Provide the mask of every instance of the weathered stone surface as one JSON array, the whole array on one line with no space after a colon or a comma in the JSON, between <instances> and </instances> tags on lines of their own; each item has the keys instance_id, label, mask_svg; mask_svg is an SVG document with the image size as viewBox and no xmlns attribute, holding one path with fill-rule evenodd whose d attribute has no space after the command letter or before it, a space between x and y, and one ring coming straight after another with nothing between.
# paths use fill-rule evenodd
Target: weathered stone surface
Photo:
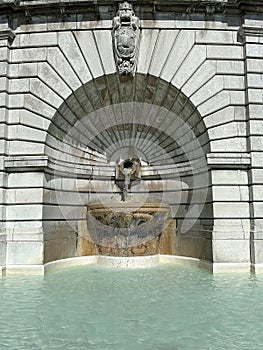
<instances>
[{"instance_id":1,"label":"weathered stone surface","mask_svg":"<svg viewBox=\"0 0 263 350\"><path fill-rule=\"evenodd\" d=\"M112 40L112 19L116 13L116 4L110 1L105 5L100 2L94 6L85 1L75 9L74 2L58 1L50 7L42 1L27 4L28 8L34 7L34 11L25 17L24 2L16 3L16 11L12 0L1 5L0 28L0 188L1 197L0 226L7 235L7 260L9 265L42 264L44 249L46 261L75 255L77 224L83 208L89 201L109 198L109 194L118 195L114 181L115 165L112 160L130 152L137 152L147 165L142 169L142 182L154 191L153 198L171 203L179 227L173 245L168 238L162 244L178 254L213 260L218 263L246 263L250 261L249 250L254 258L253 263L262 263L263 202L262 77L263 68L262 5L256 2L257 14L251 13L246 0L241 3L246 15L240 15L241 1L222 1L213 10L203 2L177 1L166 1L158 2L153 11L153 0L147 5L140 3L136 4L136 14L142 18L139 29L138 62L134 77L119 77L116 73ZM162 178L175 178L184 188L171 194L170 188L161 189L153 182ZM135 255L155 254L158 244L153 241L151 247L141 244L133 247L131 253ZM6 242L4 238L0 242L0 266L5 264ZM149 194L142 185L134 186L134 195L143 189L143 197ZM184 237L179 230L190 222L192 226ZM88 255L98 253L94 246L85 246ZM10 28L5 12L7 7L14 27ZM63 15L61 4L71 11ZM195 213L195 208L200 207L201 212Z\"/></svg>"}]
</instances>

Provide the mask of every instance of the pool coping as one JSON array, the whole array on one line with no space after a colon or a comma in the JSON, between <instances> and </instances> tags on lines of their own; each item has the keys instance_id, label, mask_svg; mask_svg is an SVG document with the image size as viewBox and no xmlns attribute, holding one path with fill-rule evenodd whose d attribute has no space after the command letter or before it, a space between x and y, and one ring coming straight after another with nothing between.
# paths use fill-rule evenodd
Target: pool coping
<instances>
[{"instance_id":1,"label":"pool coping","mask_svg":"<svg viewBox=\"0 0 263 350\"><path fill-rule=\"evenodd\" d=\"M95 256L87 256L67 258L46 263L42 265L14 265L0 266L0 276L20 274L33 275L44 275L50 272L75 266L80 266L92 264L98 264L98 265L110 268L144 268L166 264L191 266L201 268L215 274L218 273L263 273L263 264L252 264L248 262L242 263L212 263L212 262L196 258L172 255L162 255L158 255L135 257L123 257L101 256L93 255Z\"/></svg>"}]
</instances>

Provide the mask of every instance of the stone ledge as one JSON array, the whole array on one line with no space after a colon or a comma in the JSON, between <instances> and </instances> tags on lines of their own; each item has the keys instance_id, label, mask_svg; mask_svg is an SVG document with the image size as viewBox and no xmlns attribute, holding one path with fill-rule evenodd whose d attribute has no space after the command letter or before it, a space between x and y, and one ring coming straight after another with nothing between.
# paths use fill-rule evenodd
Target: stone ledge
<instances>
[{"instance_id":1,"label":"stone ledge","mask_svg":"<svg viewBox=\"0 0 263 350\"><path fill-rule=\"evenodd\" d=\"M181 265L193 267L203 268L215 274L218 273L249 273L253 272L258 273L263 273L263 264L251 264L250 262L240 263L212 263L212 262L190 257L166 255L153 255L155 256L137 257L128 258L129 262L127 266L127 258L120 257L98 256L87 256L68 258L47 263L43 265L14 265L0 266L0 276L20 274L33 275L42 275L62 269L77 266L81 266L93 264L98 264L105 267L114 268L144 268L166 264L173 265Z\"/></svg>"},{"instance_id":2,"label":"stone ledge","mask_svg":"<svg viewBox=\"0 0 263 350\"><path fill-rule=\"evenodd\" d=\"M209 16L220 13L224 14L235 13L241 14L245 12L249 13L263 12L262 0L211 0L213 1L202 0L130 0L130 2L134 3L134 7L146 8L141 11L154 16L160 12L167 13L171 12L184 13L203 13ZM106 11L110 16L113 9L117 9L117 2L121 0L48 0L5 0L0 2L0 8L10 11L10 8L13 12L24 11L25 15L29 21L31 18L31 11L39 10L38 12L48 11L53 12L55 10L59 11L62 18L65 18L67 9L72 13L72 8L78 7L78 11L87 12L87 8L94 13L100 14L101 10L105 15Z\"/></svg>"},{"instance_id":3,"label":"stone ledge","mask_svg":"<svg viewBox=\"0 0 263 350\"><path fill-rule=\"evenodd\" d=\"M247 153L241 154L243 153L211 153L207 155L207 164L212 168L246 168L250 166L251 162L251 158L249 154Z\"/></svg>"},{"instance_id":4,"label":"stone ledge","mask_svg":"<svg viewBox=\"0 0 263 350\"><path fill-rule=\"evenodd\" d=\"M8 275L43 275L44 273L44 265L6 265L5 270L5 274Z\"/></svg>"},{"instance_id":5,"label":"stone ledge","mask_svg":"<svg viewBox=\"0 0 263 350\"><path fill-rule=\"evenodd\" d=\"M263 27L255 26L250 26L242 25L239 30L238 32L241 37L244 38L246 36L263 36Z\"/></svg>"},{"instance_id":6,"label":"stone ledge","mask_svg":"<svg viewBox=\"0 0 263 350\"><path fill-rule=\"evenodd\" d=\"M9 40L11 42L13 41L16 35L15 34L11 29L7 29L5 30L0 30L0 40Z\"/></svg>"},{"instance_id":7,"label":"stone ledge","mask_svg":"<svg viewBox=\"0 0 263 350\"><path fill-rule=\"evenodd\" d=\"M50 262L45 264L44 267L44 274L66 268L74 266L80 266L92 264L97 264L98 257L96 256L85 256L81 257L77 257L64 259Z\"/></svg>"},{"instance_id":8,"label":"stone ledge","mask_svg":"<svg viewBox=\"0 0 263 350\"><path fill-rule=\"evenodd\" d=\"M213 263L213 273L250 273L251 271L251 263L247 262L248 263Z\"/></svg>"},{"instance_id":9,"label":"stone ledge","mask_svg":"<svg viewBox=\"0 0 263 350\"><path fill-rule=\"evenodd\" d=\"M45 169L48 165L48 158L49 157L40 155L41 156L28 156L6 157L5 159L4 166L7 171L11 172L15 171L18 172L29 171L40 170Z\"/></svg>"}]
</instances>

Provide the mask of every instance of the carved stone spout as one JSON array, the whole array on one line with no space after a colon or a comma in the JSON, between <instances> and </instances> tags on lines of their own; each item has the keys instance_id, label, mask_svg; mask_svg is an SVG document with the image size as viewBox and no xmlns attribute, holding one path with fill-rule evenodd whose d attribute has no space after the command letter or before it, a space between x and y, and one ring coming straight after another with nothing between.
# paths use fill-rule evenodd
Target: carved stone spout
<instances>
[{"instance_id":1,"label":"carved stone spout","mask_svg":"<svg viewBox=\"0 0 263 350\"><path fill-rule=\"evenodd\" d=\"M136 17L131 4L126 1L119 4L119 9L116 16L113 20L113 30L112 34L113 38L113 44L116 63L119 71L120 75L134 75L136 67L137 59L137 55L139 32L139 21L138 17Z\"/></svg>"},{"instance_id":2,"label":"carved stone spout","mask_svg":"<svg viewBox=\"0 0 263 350\"><path fill-rule=\"evenodd\" d=\"M118 164L116 170L116 177L117 183L119 186L122 192L122 200L126 202L127 198L128 192L131 186L131 182L136 180L140 180L141 176L141 164L139 159L135 158L131 158L124 161Z\"/></svg>"}]
</instances>

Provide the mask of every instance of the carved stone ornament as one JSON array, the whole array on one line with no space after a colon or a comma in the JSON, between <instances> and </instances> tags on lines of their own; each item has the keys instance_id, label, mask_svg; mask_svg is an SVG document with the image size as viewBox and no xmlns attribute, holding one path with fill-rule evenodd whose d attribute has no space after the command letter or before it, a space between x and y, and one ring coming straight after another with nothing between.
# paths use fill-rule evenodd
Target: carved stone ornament
<instances>
[{"instance_id":1,"label":"carved stone ornament","mask_svg":"<svg viewBox=\"0 0 263 350\"><path fill-rule=\"evenodd\" d=\"M125 1L119 4L119 9L116 16L113 20L113 43L115 58L118 70L121 75L134 75L135 73L137 57L137 52L139 33L139 18L135 16L133 9L131 4Z\"/></svg>"}]
</instances>

